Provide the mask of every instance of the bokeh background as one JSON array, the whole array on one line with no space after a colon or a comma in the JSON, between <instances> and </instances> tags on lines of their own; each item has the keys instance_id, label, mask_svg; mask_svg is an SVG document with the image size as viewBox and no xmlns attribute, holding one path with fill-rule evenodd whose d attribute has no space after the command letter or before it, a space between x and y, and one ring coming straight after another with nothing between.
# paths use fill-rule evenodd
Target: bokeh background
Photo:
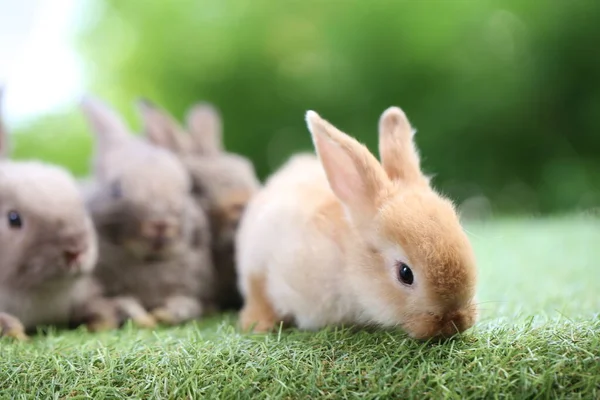
<instances>
[{"instance_id":1,"label":"bokeh background","mask_svg":"<svg viewBox=\"0 0 600 400\"><path fill-rule=\"evenodd\" d=\"M44 38L67 23L71 28L66 37L78 63L74 72L48 73L56 54L49 50L30 66L32 78L21 77L13 86L7 77L7 109L16 109L17 97L24 105L36 98L38 85L26 92L16 93L35 77L56 93L68 87L72 96L63 96L61 105L20 118L8 115L15 158L37 158L65 165L81 177L87 173L93 141L77 108L77 96L88 90L110 102L127 120L135 133L141 125L132 102L144 96L166 108L181 122L188 107L197 101L211 101L222 111L226 149L251 157L262 179L294 152L312 148L303 119L306 109L312 109L377 151L377 118L390 104L402 107L418 130L417 138L426 172L435 174L435 186L461 203L465 214L474 216L551 214L595 210L600 201L600 1L393 1L153 0L88 0L71 3L72 17L53 27L39 13L37 35ZM19 9L18 2L2 0L5 22L45 10L61 17L60 0L36 3L35 7ZM14 43L4 23L3 45ZM72 80L76 78L82 82L72 91Z\"/></svg>"}]
</instances>

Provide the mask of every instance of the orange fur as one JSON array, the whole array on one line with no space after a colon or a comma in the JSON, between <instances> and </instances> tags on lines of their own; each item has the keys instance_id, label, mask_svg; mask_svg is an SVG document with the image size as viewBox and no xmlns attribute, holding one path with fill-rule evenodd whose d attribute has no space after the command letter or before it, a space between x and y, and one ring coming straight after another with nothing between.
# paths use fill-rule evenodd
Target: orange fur
<instances>
[{"instance_id":1,"label":"orange fur","mask_svg":"<svg viewBox=\"0 0 600 400\"><path fill-rule=\"evenodd\" d=\"M311 329L344 323L400 326L415 339L449 335L469 329L476 320L477 310L473 302L477 277L475 257L451 202L435 192L420 169L418 153L413 141L413 130L401 109L392 106L382 114L379 126L381 164L359 143L312 112L307 112L307 121L319 158L303 155L295 156L270 178L250 203L242 220L236 240L239 284L246 303L242 316L244 325L255 322L264 326L272 323L273 317L261 311L268 304L275 314L275 320L290 316L300 328ZM412 283L403 283L398 274L403 265L408 265L415 277ZM261 290L256 290L258 276Z\"/></svg>"},{"instance_id":2,"label":"orange fur","mask_svg":"<svg viewBox=\"0 0 600 400\"><path fill-rule=\"evenodd\" d=\"M379 149L382 165L387 174L390 179L402 181L417 185L428 185L428 179L424 177L419 167L419 154L412 140L414 132L406 116L402 110L396 107L391 107L382 114L379 123Z\"/></svg>"},{"instance_id":3,"label":"orange fur","mask_svg":"<svg viewBox=\"0 0 600 400\"><path fill-rule=\"evenodd\" d=\"M277 316L272 307L266 294L265 281L263 277L257 276L251 276L249 284L249 300L240 312L240 326L244 331L252 330L256 332L267 332L273 329L277 321Z\"/></svg>"}]
</instances>

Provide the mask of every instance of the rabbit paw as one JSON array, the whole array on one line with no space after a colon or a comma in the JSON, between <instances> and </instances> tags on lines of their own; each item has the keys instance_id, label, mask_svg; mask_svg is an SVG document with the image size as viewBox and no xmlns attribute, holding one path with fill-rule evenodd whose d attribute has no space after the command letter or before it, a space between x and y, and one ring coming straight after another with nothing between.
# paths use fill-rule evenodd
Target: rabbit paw
<instances>
[{"instance_id":1,"label":"rabbit paw","mask_svg":"<svg viewBox=\"0 0 600 400\"><path fill-rule=\"evenodd\" d=\"M152 329L156 327L158 323L156 318L150 314L146 314L144 315L139 315L132 318L133 323L140 328L148 329Z\"/></svg>"},{"instance_id":2,"label":"rabbit paw","mask_svg":"<svg viewBox=\"0 0 600 400\"><path fill-rule=\"evenodd\" d=\"M133 297L126 296L124 297L120 297L113 299L114 304L115 304L123 322L130 319L136 327L147 329L156 328L157 322L153 316L148 313L138 300Z\"/></svg>"},{"instance_id":3,"label":"rabbit paw","mask_svg":"<svg viewBox=\"0 0 600 400\"><path fill-rule=\"evenodd\" d=\"M1 336L13 338L19 341L28 341L29 337L26 335L24 326L22 324L17 318L5 313L0 313L0 338Z\"/></svg>"},{"instance_id":4,"label":"rabbit paw","mask_svg":"<svg viewBox=\"0 0 600 400\"><path fill-rule=\"evenodd\" d=\"M87 306L82 309L83 319L89 332L97 332L118 329L120 324L119 317L117 310L113 303L106 300L107 299L100 298L90 302Z\"/></svg>"},{"instance_id":5,"label":"rabbit paw","mask_svg":"<svg viewBox=\"0 0 600 400\"><path fill-rule=\"evenodd\" d=\"M240 326L243 331L253 331L257 333L266 333L273 330L278 319L271 303L267 297L264 286L264 279L260 279L256 277L250 280L249 291L244 305L239 315L239 322Z\"/></svg>"},{"instance_id":6,"label":"rabbit paw","mask_svg":"<svg viewBox=\"0 0 600 400\"><path fill-rule=\"evenodd\" d=\"M167 325L175 325L179 322L179 318L172 313L168 308L164 307L160 307L155 309L151 312L152 316L160 323Z\"/></svg>"},{"instance_id":7,"label":"rabbit paw","mask_svg":"<svg viewBox=\"0 0 600 400\"><path fill-rule=\"evenodd\" d=\"M250 308L244 308L240 313L240 318L239 323L242 330L248 332L252 331L256 333L267 333L273 330L276 322L271 314L263 314L255 312L257 310L253 310Z\"/></svg>"},{"instance_id":8,"label":"rabbit paw","mask_svg":"<svg viewBox=\"0 0 600 400\"><path fill-rule=\"evenodd\" d=\"M99 318L88 323L87 326L88 331L93 332L98 332L112 330L117 329L119 326L118 320L114 318Z\"/></svg>"}]
</instances>

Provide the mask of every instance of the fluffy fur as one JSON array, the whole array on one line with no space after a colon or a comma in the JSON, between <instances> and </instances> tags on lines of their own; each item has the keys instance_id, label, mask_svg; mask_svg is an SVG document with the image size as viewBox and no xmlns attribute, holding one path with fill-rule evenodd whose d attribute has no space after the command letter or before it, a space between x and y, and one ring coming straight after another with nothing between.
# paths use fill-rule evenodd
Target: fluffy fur
<instances>
[{"instance_id":1,"label":"fluffy fur","mask_svg":"<svg viewBox=\"0 0 600 400\"><path fill-rule=\"evenodd\" d=\"M97 258L97 239L90 216L85 210L84 203L73 178L65 169L38 162L11 162L0 156L0 334L26 339L25 331L34 330L37 326L49 324L58 325L88 323L90 329L115 328L117 324L115 311L102 295L100 288L92 277ZM8 155L8 135L0 125L0 155Z\"/></svg>"},{"instance_id":2,"label":"fluffy fur","mask_svg":"<svg viewBox=\"0 0 600 400\"><path fill-rule=\"evenodd\" d=\"M218 286L217 293L218 302L221 309L239 309L243 301L237 289L237 280L234 261L234 240L239 221L247 203L260 187L251 162L245 158L236 154L228 153L223 150L222 135L222 121L217 111L209 104L198 104L189 110L187 120L187 129L186 133L173 118L155 105L146 100L138 103L144 124L144 132L150 142L172 151L177 154L191 175L193 187L192 191L197 204L208 211L213 239L212 250L213 259L216 269Z\"/></svg>"},{"instance_id":3,"label":"fluffy fur","mask_svg":"<svg viewBox=\"0 0 600 400\"><path fill-rule=\"evenodd\" d=\"M413 130L400 108L391 107L382 114L379 125L379 142L381 163L362 145L311 111L305 116L319 157L305 154L295 156L266 182L264 189L251 201L242 219L236 241L239 283L245 302L240 317L242 328L268 332L279 321L295 322L301 329L316 329L326 325L347 324L375 324L388 327L400 327L415 339L451 335L470 328L476 320L476 307L473 301L476 287L476 262L470 243L461 226L452 202L436 193L420 170L419 157L413 141ZM403 283L398 275L403 263L409 266L414 276L413 284Z\"/></svg>"},{"instance_id":4,"label":"fluffy fur","mask_svg":"<svg viewBox=\"0 0 600 400\"><path fill-rule=\"evenodd\" d=\"M199 317L212 307L214 283L210 247L211 239L207 219L203 211L196 206L191 196L191 182L187 171L173 154L132 135L121 118L99 99L88 97L81 104L97 139L94 167L94 180L85 184L87 202L100 236L100 256L96 274L105 287L107 295L116 300L125 316L144 326L154 326L156 322L175 324Z\"/></svg>"}]
</instances>

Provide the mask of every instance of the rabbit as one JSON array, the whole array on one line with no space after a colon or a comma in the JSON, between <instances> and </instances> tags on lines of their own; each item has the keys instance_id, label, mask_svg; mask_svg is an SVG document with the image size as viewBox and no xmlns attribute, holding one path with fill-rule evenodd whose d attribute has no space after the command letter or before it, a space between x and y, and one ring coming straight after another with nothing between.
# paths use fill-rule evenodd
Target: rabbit
<instances>
[{"instance_id":1,"label":"rabbit","mask_svg":"<svg viewBox=\"0 0 600 400\"><path fill-rule=\"evenodd\" d=\"M223 151L221 118L214 106L206 103L198 103L187 112L187 128L189 132L185 132L171 116L147 99L138 101L138 108L143 121L145 137L152 143L170 150L177 154L193 178L192 192L197 203L208 212L212 233L212 252L217 278L217 299L221 310L239 310L242 304L242 299L237 287L237 279L234 260L234 241L239 221L247 203L260 187L260 182L255 173L253 165L246 157Z\"/></svg>"},{"instance_id":2,"label":"rabbit","mask_svg":"<svg viewBox=\"0 0 600 400\"><path fill-rule=\"evenodd\" d=\"M157 323L175 325L199 318L214 308L214 275L210 249L211 239L207 217L195 203L191 195L191 180L183 165L172 153L131 134L123 121L105 102L86 94L80 105L96 138L92 181L85 184L87 204L99 233L100 255L95 274L104 286L107 295L117 303L124 319L130 319L140 327L154 327Z\"/></svg>"},{"instance_id":3,"label":"rabbit","mask_svg":"<svg viewBox=\"0 0 600 400\"><path fill-rule=\"evenodd\" d=\"M300 329L313 330L332 325L398 327L414 339L441 338L462 332L474 325L477 317L477 308L474 302L477 278L477 266L472 246L462 228L453 203L436 192L421 170L418 151L413 141L414 132L404 112L397 107L389 107L381 116L379 122L379 148L381 163L360 143L336 128L313 111L307 111L306 120L317 154L296 154L266 181L263 189L251 200L241 221L236 239L239 285L245 303L240 313L240 326L244 331L268 332L278 323L293 323Z\"/></svg>"},{"instance_id":4,"label":"rabbit","mask_svg":"<svg viewBox=\"0 0 600 400\"><path fill-rule=\"evenodd\" d=\"M117 328L118 321L116 311L109 301L103 297L101 288L93 277L98 247L96 234L90 216L87 212L73 176L61 167L35 161L11 161L7 159L9 152L8 134L0 123L0 335L27 341L30 332L43 325L77 325L86 323L91 331Z\"/></svg>"}]
</instances>

